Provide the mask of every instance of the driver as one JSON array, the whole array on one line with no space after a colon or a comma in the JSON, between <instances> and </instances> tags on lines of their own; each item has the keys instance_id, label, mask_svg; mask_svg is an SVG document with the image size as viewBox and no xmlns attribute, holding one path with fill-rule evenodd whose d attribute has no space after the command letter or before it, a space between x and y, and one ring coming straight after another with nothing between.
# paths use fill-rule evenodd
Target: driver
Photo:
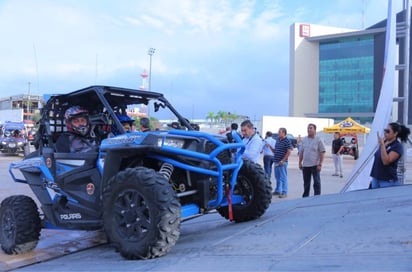
<instances>
[{"instance_id":1,"label":"driver","mask_svg":"<svg viewBox=\"0 0 412 272\"><path fill-rule=\"evenodd\" d=\"M71 153L76 153L94 151L96 150L97 146L95 139L90 136L91 127L89 119L89 114L87 110L79 106L72 106L66 110L64 117L65 124L68 132L60 135L56 142L56 152Z\"/></svg>"}]
</instances>

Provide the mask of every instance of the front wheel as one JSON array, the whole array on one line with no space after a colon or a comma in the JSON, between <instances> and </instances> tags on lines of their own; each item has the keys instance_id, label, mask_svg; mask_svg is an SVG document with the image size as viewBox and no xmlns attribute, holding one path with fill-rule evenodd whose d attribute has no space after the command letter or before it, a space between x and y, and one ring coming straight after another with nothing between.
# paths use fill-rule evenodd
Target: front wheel
<instances>
[{"instance_id":1,"label":"front wheel","mask_svg":"<svg viewBox=\"0 0 412 272\"><path fill-rule=\"evenodd\" d=\"M244 203L233 205L233 219L237 222L242 222L256 219L263 215L266 210L270 205L272 197L271 192L272 190L270 182L266 177L265 173L261 166L248 160L245 160L239 172L234 190L234 195L242 195L245 200ZM217 209L220 215L229 220L228 206Z\"/></svg>"},{"instance_id":2,"label":"front wheel","mask_svg":"<svg viewBox=\"0 0 412 272\"><path fill-rule=\"evenodd\" d=\"M109 181L103 193L104 201L103 217L104 223L104 228L108 239L120 253L124 257L128 259L145 259L158 257L168 253L178 240L180 233L181 210L179 201L176 194L164 176L151 169L140 167L135 168L130 168L120 172Z\"/></svg>"},{"instance_id":3,"label":"front wheel","mask_svg":"<svg viewBox=\"0 0 412 272\"><path fill-rule=\"evenodd\" d=\"M0 241L2 250L7 254L18 254L28 252L35 248L38 243L41 229L41 222L36 203L28 196L20 195L15 196L11 196L3 200L0 207Z\"/></svg>"}]
</instances>

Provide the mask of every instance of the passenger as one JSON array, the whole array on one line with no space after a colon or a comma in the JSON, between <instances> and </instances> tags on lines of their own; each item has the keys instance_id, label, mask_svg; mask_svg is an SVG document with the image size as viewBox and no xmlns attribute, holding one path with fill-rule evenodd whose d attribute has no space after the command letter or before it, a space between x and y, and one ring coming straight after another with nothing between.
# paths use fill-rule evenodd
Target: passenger
<instances>
[{"instance_id":1,"label":"passenger","mask_svg":"<svg viewBox=\"0 0 412 272\"><path fill-rule=\"evenodd\" d=\"M18 130L14 130L13 133L13 137L18 138L20 135L20 131Z\"/></svg>"},{"instance_id":2,"label":"passenger","mask_svg":"<svg viewBox=\"0 0 412 272\"><path fill-rule=\"evenodd\" d=\"M65 124L67 129L67 133L60 135L56 142L56 152L69 153L79 153L83 152L96 151L98 146L95 137L91 137L90 133L91 131L91 127L89 119L89 114L87 110L79 106L72 106L66 110L64 117Z\"/></svg>"},{"instance_id":3,"label":"passenger","mask_svg":"<svg viewBox=\"0 0 412 272\"><path fill-rule=\"evenodd\" d=\"M133 129L135 121L127 115L126 114L122 114L117 116L123 127L125 131L126 132L130 132L134 131Z\"/></svg>"}]
</instances>

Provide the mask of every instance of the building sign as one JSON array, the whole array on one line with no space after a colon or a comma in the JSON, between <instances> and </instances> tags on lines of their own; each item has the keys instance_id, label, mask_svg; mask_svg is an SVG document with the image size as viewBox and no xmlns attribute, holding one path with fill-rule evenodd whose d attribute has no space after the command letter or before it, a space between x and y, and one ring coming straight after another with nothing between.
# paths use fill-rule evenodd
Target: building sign
<instances>
[{"instance_id":1,"label":"building sign","mask_svg":"<svg viewBox=\"0 0 412 272\"><path fill-rule=\"evenodd\" d=\"M308 24L300 24L300 37L310 37L310 25Z\"/></svg>"}]
</instances>

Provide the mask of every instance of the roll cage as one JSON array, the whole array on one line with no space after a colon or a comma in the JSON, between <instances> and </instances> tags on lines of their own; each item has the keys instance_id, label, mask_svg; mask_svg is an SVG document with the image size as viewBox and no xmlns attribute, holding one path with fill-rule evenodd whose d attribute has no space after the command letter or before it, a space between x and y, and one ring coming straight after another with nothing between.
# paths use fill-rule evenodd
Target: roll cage
<instances>
[{"instance_id":1,"label":"roll cage","mask_svg":"<svg viewBox=\"0 0 412 272\"><path fill-rule=\"evenodd\" d=\"M168 108L177 118L180 124L188 130L193 130L189 121L182 116L178 112L161 93L133 89L107 86L92 86L67 94L52 95L42 110L42 117L40 122L38 134L33 144L37 147L46 146L54 148L54 144L59 135L66 131L64 120L64 113L70 106L77 105L81 106L89 111L89 116L92 127L92 133L101 140L106 139L112 125L121 133L126 133L123 127L117 116L119 114L125 114L128 106L136 104L143 104L149 107L151 102L155 112L162 108Z\"/></svg>"}]
</instances>

